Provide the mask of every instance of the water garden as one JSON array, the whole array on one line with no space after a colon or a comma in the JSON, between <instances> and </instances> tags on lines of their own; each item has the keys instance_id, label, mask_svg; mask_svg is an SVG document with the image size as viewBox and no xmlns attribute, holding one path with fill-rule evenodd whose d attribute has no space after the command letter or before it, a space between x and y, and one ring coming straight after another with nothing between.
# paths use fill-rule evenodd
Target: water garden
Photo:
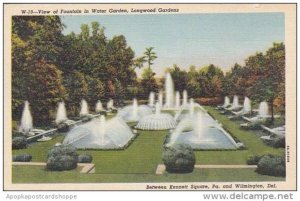
<instances>
[{"instance_id":1,"label":"water garden","mask_svg":"<svg viewBox=\"0 0 300 201\"><path fill-rule=\"evenodd\" d=\"M96 23L92 24L92 36L88 31L88 25L83 25L80 34L61 35L60 19L55 17L42 17L37 21L30 18L21 20L17 16L14 20L15 31L13 51L14 57L13 67L12 162L12 179L14 183L62 183L142 182L185 182L190 181L199 182L222 181L280 181L285 179L285 121L284 92L284 43L276 43L264 53L258 53L247 58L245 67L235 64L227 74L213 64L200 68L191 65L188 71L176 66L168 68L163 76L156 75L150 68L157 56L153 48L146 48L144 56L134 57L133 51L127 46L124 36L116 36L110 40L105 37L103 28ZM49 56L49 50L39 46L37 41L49 41L49 37L39 34L49 25L58 29L51 29L67 48L62 49L55 41L50 41L52 47L61 54ZM33 22L39 25L32 27L32 33L24 33L18 31L21 26L30 26ZM134 71L137 67L144 69L142 77L138 78ZM22 58L29 55L38 55L31 58L21 62ZM38 48L34 50L26 44L34 43ZM100 53L105 56L98 58L94 56Z\"/></svg>"}]
</instances>

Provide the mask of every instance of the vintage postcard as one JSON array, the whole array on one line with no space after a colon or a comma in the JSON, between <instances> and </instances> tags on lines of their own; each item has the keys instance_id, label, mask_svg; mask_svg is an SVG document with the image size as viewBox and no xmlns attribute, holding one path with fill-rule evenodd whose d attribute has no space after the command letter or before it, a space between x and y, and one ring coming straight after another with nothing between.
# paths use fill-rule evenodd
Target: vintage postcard
<instances>
[{"instance_id":1,"label":"vintage postcard","mask_svg":"<svg viewBox=\"0 0 300 201\"><path fill-rule=\"evenodd\" d=\"M199 191L216 190L261 190L265 191L296 190L296 4L4 4L4 190L194 190Z\"/></svg>"}]
</instances>

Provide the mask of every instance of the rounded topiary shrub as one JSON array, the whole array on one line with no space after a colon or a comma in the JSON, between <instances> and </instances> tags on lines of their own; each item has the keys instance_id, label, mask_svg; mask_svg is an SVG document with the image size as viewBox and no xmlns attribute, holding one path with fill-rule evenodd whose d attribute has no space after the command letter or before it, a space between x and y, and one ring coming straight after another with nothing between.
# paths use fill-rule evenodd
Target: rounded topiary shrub
<instances>
[{"instance_id":1,"label":"rounded topiary shrub","mask_svg":"<svg viewBox=\"0 0 300 201\"><path fill-rule=\"evenodd\" d=\"M195 155L192 148L188 145L184 144L177 144L175 145L170 147L166 147L163 153L163 161L166 167L166 171L172 173L188 173L193 171L195 163Z\"/></svg>"},{"instance_id":2,"label":"rounded topiary shrub","mask_svg":"<svg viewBox=\"0 0 300 201\"><path fill-rule=\"evenodd\" d=\"M70 126L66 123L59 123L57 126L58 131L61 132L68 132L70 128Z\"/></svg>"},{"instance_id":3,"label":"rounded topiary shrub","mask_svg":"<svg viewBox=\"0 0 300 201\"><path fill-rule=\"evenodd\" d=\"M32 155L28 154L18 154L20 155L15 155L12 157L12 161L15 162L30 162L32 159Z\"/></svg>"},{"instance_id":4,"label":"rounded topiary shrub","mask_svg":"<svg viewBox=\"0 0 300 201\"><path fill-rule=\"evenodd\" d=\"M257 165L259 161L263 156L257 155L251 155L253 156L249 156L246 162L248 165Z\"/></svg>"},{"instance_id":5,"label":"rounded topiary shrub","mask_svg":"<svg viewBox=\"0 0 300 201\"><path fill-rule=\"evenodd\" d=\"M276 176L280 176L284 177L286 175L285 162L285 158L281 156L268 155L264 155L259 161L257 165L257 170L256 168L257 173L265 175Z\"/></svg>"},{"instance_id":6,"label":"rounded topiary shrub","mask_svg":"<svg viewBox=\"0 0 300 201\"><path fill-rule=\"evenodd\" d=\"M281 138L276 138L271 142L271 146L275 148L285 148L285 137Z\"/></svg>"},{"instance_id":7,"label":"rounded topiary shrub","mask_svg":"<svg viewBox=\"0 0 300 201\"><path fill-rule=\"evenodd\" d=\"M93 159L91 155L87 154L82 154L78 156L78 163L91 163Z\"/></svg>"},{"instance_id":8,"label":"rounded topiary shrub","mask_svg":"<svg viewBox=\"0 0 300 201\"><path fill-rule=\"evenodd\" d=\"M14 137L12 140L12 149L23 149L27 148L27 141L26 137L22 136L18 136L20 137Z\"/></svg>"},{"instance_id":9,"label":"rounded topiary shrub","mask_svg":"<svg viewBox=\"0 0 300 201\"><path fill-rule=\"evenodd\" d=\"M47 167L48 170L60 171L67 170L71 170L76 168L77 166L78 159L78 155L76 152L76 148L70 145L58 145L60 146L55 146L48 152Z\"/></svg>"}]
</instances>

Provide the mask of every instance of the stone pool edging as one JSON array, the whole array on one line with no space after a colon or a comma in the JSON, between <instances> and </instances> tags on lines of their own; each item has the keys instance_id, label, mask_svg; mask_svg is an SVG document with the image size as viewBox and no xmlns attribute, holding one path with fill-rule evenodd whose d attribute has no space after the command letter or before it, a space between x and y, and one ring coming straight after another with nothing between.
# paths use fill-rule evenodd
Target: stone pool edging
<instances>
[{"instance_id":1,"label":"stone pool edging","mask_svg":"<svg viewBox=\"0 0 300 201\"><path fill-rule=\"evenodd\" d=\"M257 168L257 165L194 165L194 168L199 169L235 169L252 168ZM164 164L158 164L155 174L158 175L163 175L166 170L166 168Z\"/></svg>"},{"instance_id":2,"label":"stone pool edging","mask_svg":"<svg viewBox=\"0 0 300 201\"><path fill-rule=\"evenodd\" d=\"M87 173L85 174L95 173L95 164L91 163L77 163L78 166L82 168L80 172L81 173ZM46 163L44 162L12 162L12 165L25 165L42 166L46 166Z\"/></svg>"}]
</instances>

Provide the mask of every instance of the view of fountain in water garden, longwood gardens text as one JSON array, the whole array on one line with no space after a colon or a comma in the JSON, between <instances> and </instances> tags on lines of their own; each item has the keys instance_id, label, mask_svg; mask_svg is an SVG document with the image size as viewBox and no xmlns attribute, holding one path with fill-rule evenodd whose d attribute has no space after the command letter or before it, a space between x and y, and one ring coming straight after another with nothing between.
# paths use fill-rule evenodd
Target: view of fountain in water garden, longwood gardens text
<instances>
[{"instance_id":1,"label":"view of fountain in water garden, longwood gardens text","mask_svg":"<svg viewBox=\"0 0 300 201\"><path fill-rule=\"evenodd\" d=\"M171 75L167 72L165 82L165 90L158 93L150 92L149 96L148 105L140 105L135 97L132 103L124 107L114 107L114 100L108 100L105 108L100 100L96 102L94 115L90 113L88 104L86 100L81 100L80 118L72 120L67 118L67 112L65 103L61 101L58 105L55 121L56 125L64 124L70 126L71 130L66 135L63 144L70 144L80 149L123 149L134 139L138 130L147 130L151 131L168 130L170 132L163 146L172 146L176 144L188 144L194 149L201 149L205 150L214 149L238 149L243 143L236 142L228 132L198 103L195 103L193 98L188 99L188 94L186 90L181 93L175 90L173 81ZM34 128L29 104L26 100L24 107L19 127L19 131L29 138L36 138L37 140L46 139L54 133L58 131L57 129L43 130ZM239 98L235 94L231 105L229 96L224 96L224 104L217 107L223 112L232 111L233 117L241 115L247 115L252 111L250 98L245 97L243 105L239 105ZM269 118L268 105L265 101L259 104L258 115L250 118L246 117L250 121L260 121L258 120ZM111 117L106 118L107 114Z\"/></svg>"}]
</instances>

